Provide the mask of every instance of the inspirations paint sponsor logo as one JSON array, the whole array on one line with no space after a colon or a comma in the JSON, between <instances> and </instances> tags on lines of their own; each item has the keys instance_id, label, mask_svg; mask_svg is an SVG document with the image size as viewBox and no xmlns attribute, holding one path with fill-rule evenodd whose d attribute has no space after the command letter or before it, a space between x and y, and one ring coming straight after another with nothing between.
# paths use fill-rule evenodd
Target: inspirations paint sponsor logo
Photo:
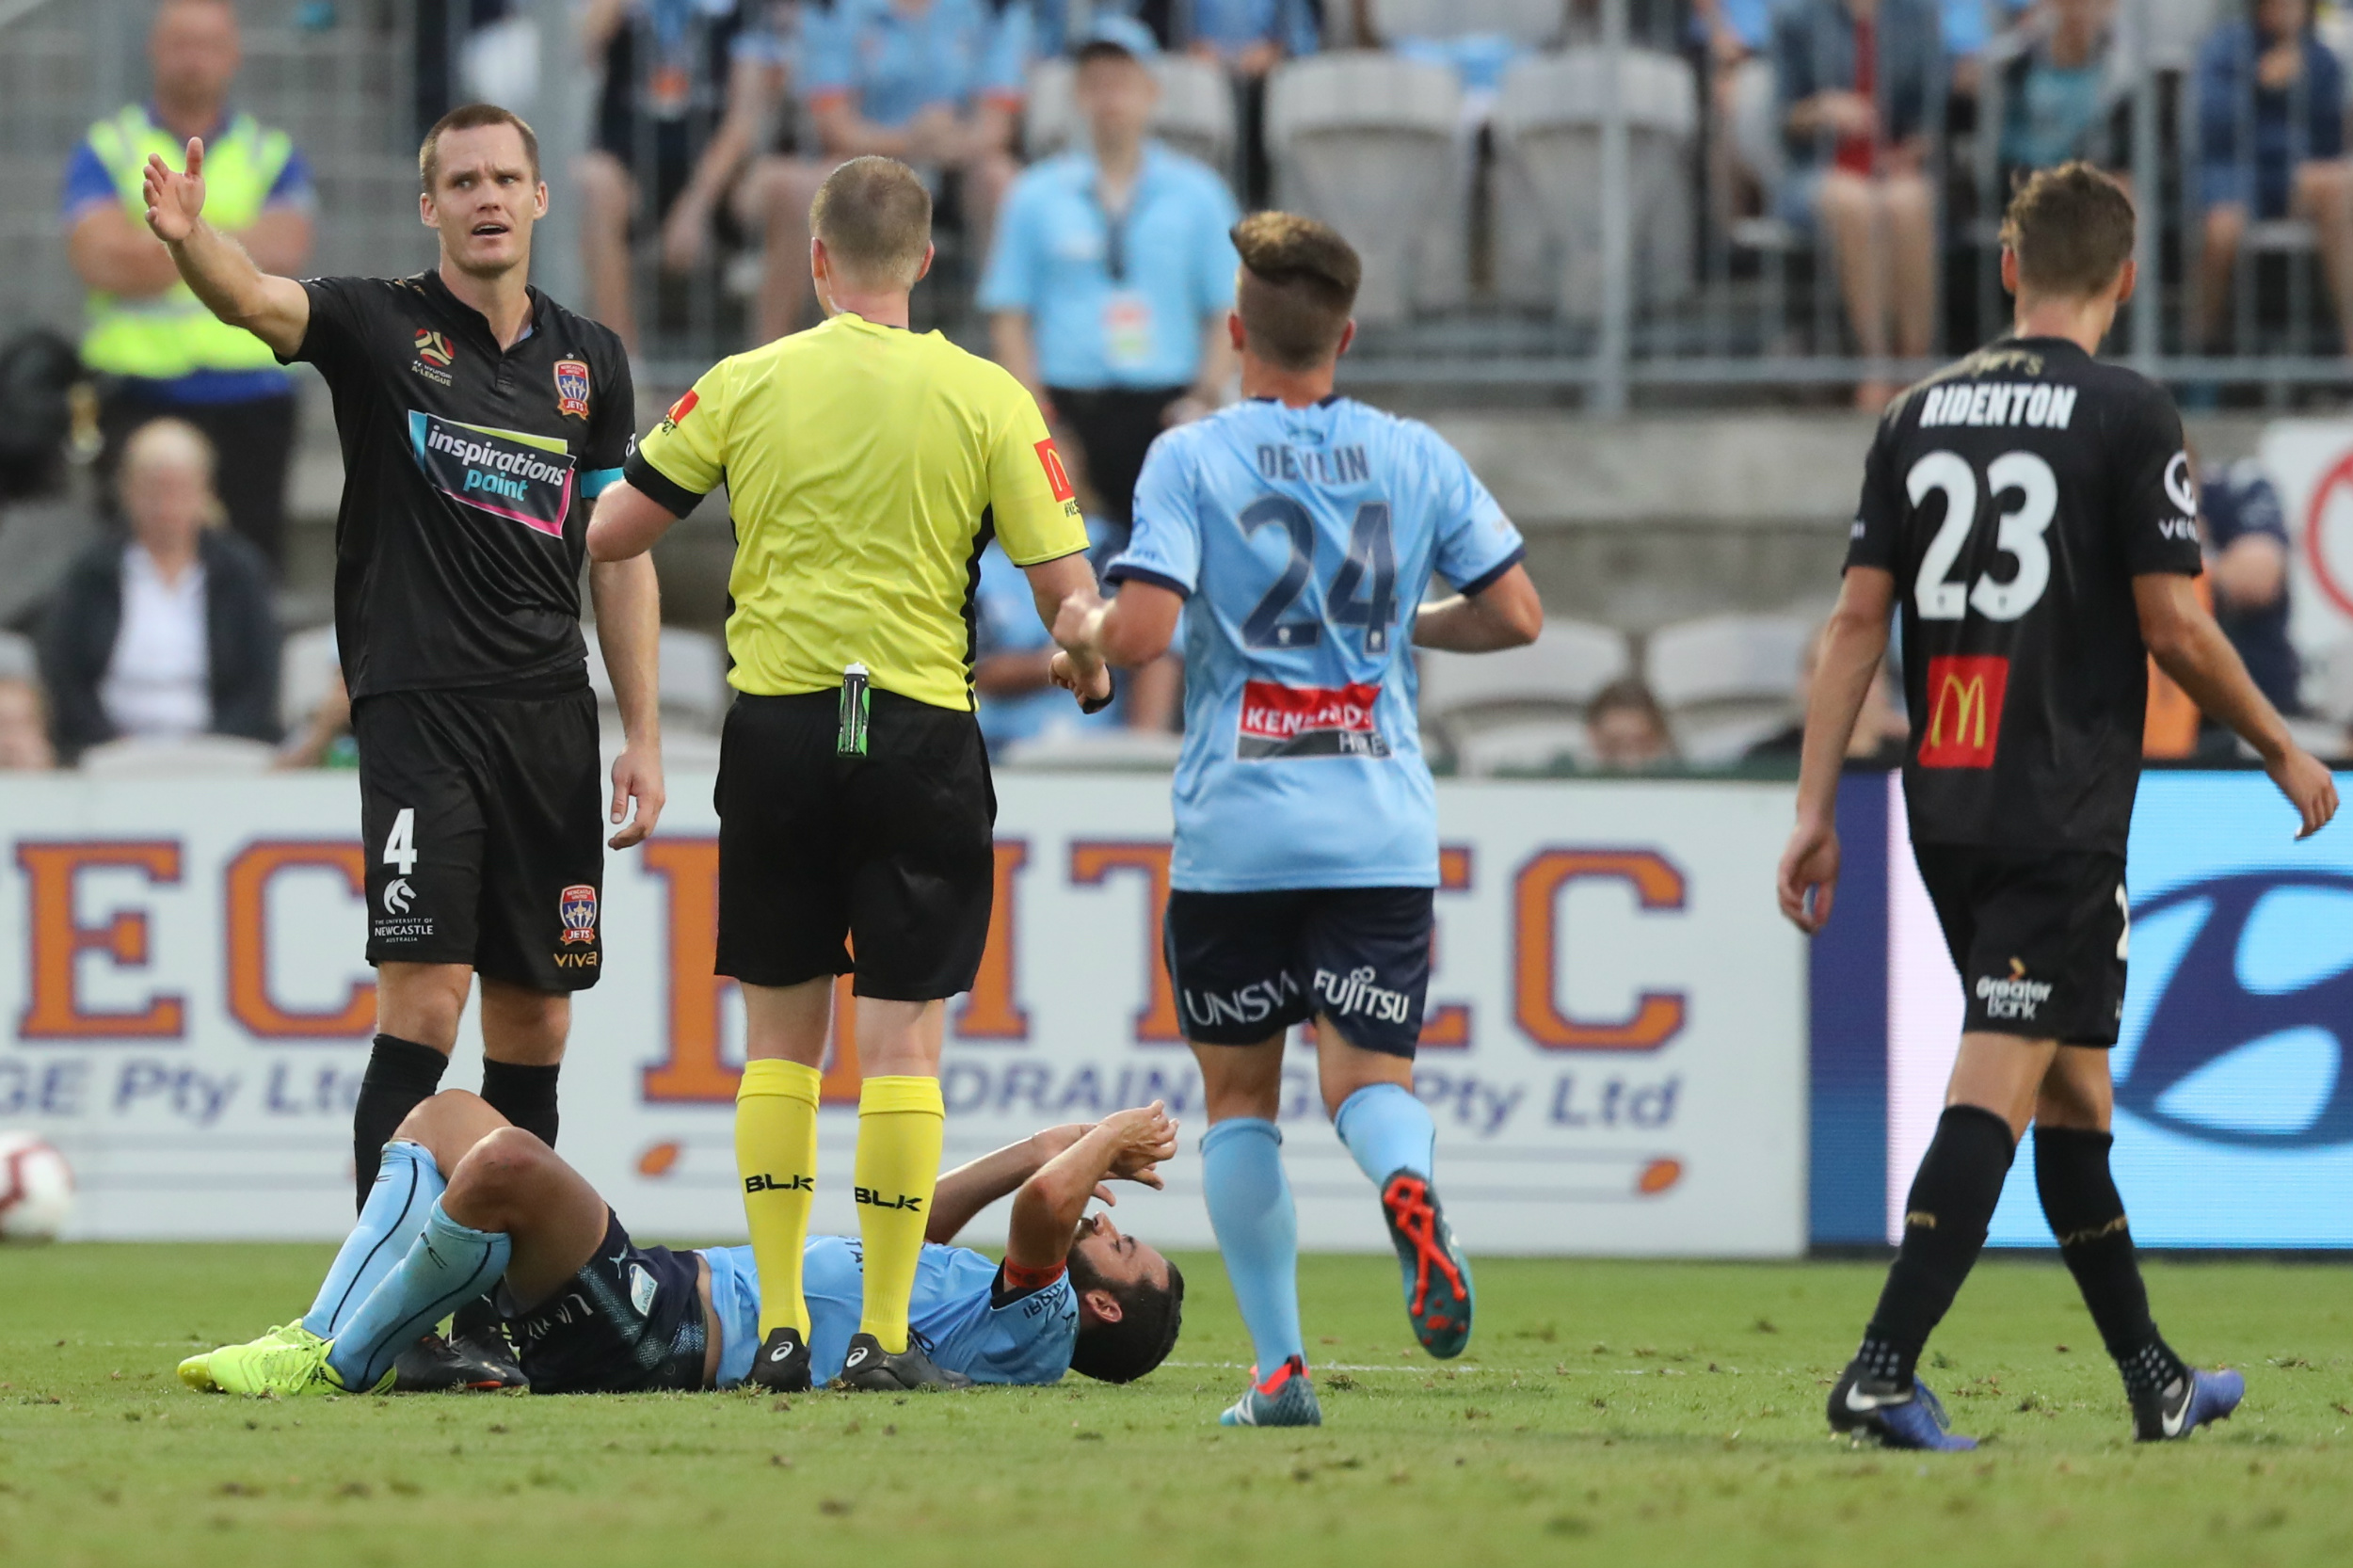
<instances>
[{"instance_id":1,"label":"inspirations paint sponsor logo","mask_svg":"<svg viewBox=\"0 0 2353 1568\"><path fill-rule=\"evenodd\" d=\"M565 442L559 439L461 423L412 409L408 414L413 455L429 481L446 496L476 509L515 520L549 536L561 538L573 490L575 464Z\"/></svg>"},{"instance_id":2,"label":"inspirations paint sponsor logo","mask_svg":"<svg viewBox=\"0 0 2353 1568\"><path fill-rule=\"evenodd\" d=\"M1336 688L1290 687L1268 680L1248 680L1242 697L1236 756L1245 760L1306 757L1389 757L1391 748L1378 728L1377 708L1382 689L1376 685L1353 683Z\"/></svg>"}]
</instances>

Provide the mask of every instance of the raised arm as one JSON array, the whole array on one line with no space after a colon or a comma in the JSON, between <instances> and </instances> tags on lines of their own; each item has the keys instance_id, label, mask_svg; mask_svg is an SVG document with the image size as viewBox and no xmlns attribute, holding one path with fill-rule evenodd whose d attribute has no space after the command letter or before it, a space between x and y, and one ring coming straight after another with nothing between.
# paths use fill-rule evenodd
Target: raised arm
<instances>
[{"instance_id":1,"label":"raised arm","mask_svg":"<svg viewBox=\"0 0 2353 1568\"><path fill-rule=\"evenodd\" d=\"M1016 1194L1005 1256L1007 1264L1025 1269L1051 1269L1064 1262L1088 1202L1108 1178L1134 1180L1159 1189L1162 1184L1156 1166L1176 1154L1177 1124L1167 1116L1162 1101L1147 1107L1118 1112L1096 1125L1021 1182Z\"/></svg>"},{"instance_id":2,"label":"raised arm","mask_svg":"<svg viewBox=\"0 0 2353 1568\"><path fill-rule=\"evenodd\" d=\"M2309 837L2327 824L2337 809L2338 796L2329 769L2295 742L2281 716L2252 681L2237 653L2197 596L2193 579L2178 573L2137 574L2132 581L2143 641L2161 668L2211 717L2227 726L2255 749L2270 777L2300 814L2298 838Z\"/></svg>"},{"instance_id":3,"label":"raised arm","mask_svg":"<svg viewBox=\"0 0 2353 1568\"><path fill-rule=\"evenodd\" d=\"M239 244L203 220L202 141L192 137L186 144L184 171L173 171L160 155L150 156L143 184L148 228L168 247L178 272L200 300L222 321L249 331L283 358L292 356L301 347L310 323L310 296L296 280L263 273Z\"/></svg>"}]
</instances>

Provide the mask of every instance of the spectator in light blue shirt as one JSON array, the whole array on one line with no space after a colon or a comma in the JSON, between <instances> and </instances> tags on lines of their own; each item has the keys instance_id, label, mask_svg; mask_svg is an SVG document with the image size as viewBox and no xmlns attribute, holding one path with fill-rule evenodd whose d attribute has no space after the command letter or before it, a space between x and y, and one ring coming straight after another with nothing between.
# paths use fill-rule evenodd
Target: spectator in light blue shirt
<instances>
[{"instance_id":1,"label":"spectator in light blue shirt","mask_svg":"<svg viewBox=\"0 0 2353 1568\"><path fill-rule=\"evenodd\" d=\"M1087 127L1084 142L1025 171L1009 195L977 302L990 315L997 358L1030 388L1051 422L1073 436L1098 508L1124 543L1136 474L1160 430L1214 408L1235 364L1226 327L1238 259L1227 234L1241 214L1221 179L1209 168L1146 136L1159 88L1146 59L1154 45L1140 25L1124 18L1103 18L1079 54L1075 95Z\"/></svg>"},{"instance_id":2,"label":"spectator in light blue shirt","mask_svg":"<svg viewBox=\"0 0 2353 1568\"><path fill-rule=\"evenodd\" d=\"M1254 209L1268 200L1271 174L1264 149L1264 104L1266 78L1285 58L1309 56L1320 48L1321 17L1311 0L1172 0L1171 10L1182 23L1177 32L1192 54L1219 62L1236 82L1244 161L1244 197Z\"/></svg>"},{"instance_id":3,"label":"spectator in light blue shirt","mask_svg":"<svg viewBox=\"0 0 2353 1568\"><path fill-rule=\"evenodd\" d=\"M801 88L816 135L818 155L764 158L750 176L746 204L767 241L758 318L761 342L795 330L809 298L808 212L819 187L836 167L855 156L876 154L901 159L928 173L959 171L959 207L966 238L975 251L985 254L995 213L1017 169L1011 152L1015 121L1024 95L1032 32L1030 8L1019 3L994 9L987 0L831 0L830 6L806 8L800 26Z\"/></svg>"}]
</instances>

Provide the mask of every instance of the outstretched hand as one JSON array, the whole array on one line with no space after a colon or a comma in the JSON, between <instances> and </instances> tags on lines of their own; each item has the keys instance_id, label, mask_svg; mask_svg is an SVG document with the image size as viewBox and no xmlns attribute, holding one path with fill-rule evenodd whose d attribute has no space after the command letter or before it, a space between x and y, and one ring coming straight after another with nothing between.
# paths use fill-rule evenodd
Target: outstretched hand
<instances>
[{"instance_id":1,"label":"outstretched hand","mask_svg":"<svg viewBox=\"0 0 2353 1568\"><path fill-rule=\"evenodd\" d=\"M168 245L187 240L201 218L205 194L202 168L204 151L201 138L191 137L185 145L185 171L173 171L160 154L150 154L143 177L146 222L158 239Z\"/></svg>"}]
</instances>

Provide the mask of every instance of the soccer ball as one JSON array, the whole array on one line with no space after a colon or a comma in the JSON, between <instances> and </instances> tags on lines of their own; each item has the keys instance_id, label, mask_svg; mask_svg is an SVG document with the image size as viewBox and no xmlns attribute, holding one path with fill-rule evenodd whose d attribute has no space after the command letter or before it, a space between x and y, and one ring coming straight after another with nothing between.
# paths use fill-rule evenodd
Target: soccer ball
<instances>
[{"instance_id":1,"label":"soccer ball","mask_svg":"<svg viewBox=\"0 0 2353 1568\"><path fill-rule=\"evenodd\" d=\"M21 1131L0 1131L0 1241L42 1241L55 1240L72 1211L74 1186L72 1168L62 1154L37 1134Z\"/></svg>"}]
</instances>

